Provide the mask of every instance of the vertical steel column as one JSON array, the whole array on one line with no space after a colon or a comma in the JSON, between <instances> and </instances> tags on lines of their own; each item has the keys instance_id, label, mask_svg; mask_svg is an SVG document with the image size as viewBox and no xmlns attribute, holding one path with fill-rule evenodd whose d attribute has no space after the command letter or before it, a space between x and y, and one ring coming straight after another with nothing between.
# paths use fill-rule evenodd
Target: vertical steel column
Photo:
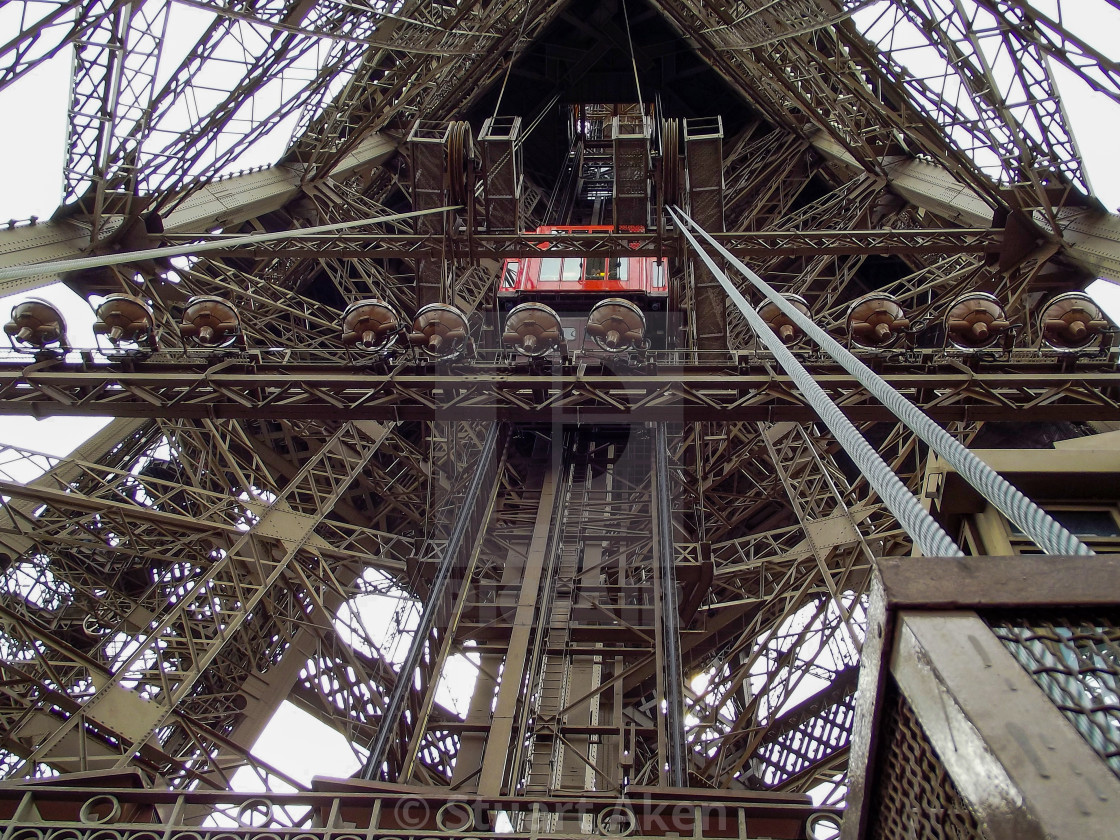
<instances>
[{"instance_id":1,"label":"vertical steel column","mask_svg":"<svg viewBox=\"0 0 1120 840\"><path fill-rule=\"evenodd\" d=\"M448 152L450 127L446 124L420 120L414 125L406 141L410 159L412 198L414 207L426 209L448 204L446 199L450 192L447 180L450 167ZM415 285L417 310L431 303L444 302L443 285L443 260L432 257L415 259ZM450 217L447 213L417 221L416 232L441 240L447 233Z\"/></svg>"},{"instance_id":2,"label":"vertical steel column","mask_svg":"<svg viewBox=\"0 0 1120 840\"><path fill-rule=\"evenodd\" d=\"M550 594L553 590L558 528L565 521L570 471L564 464L555 464L559 453L550 453L552 464L544 478L532 536L527 554L487 743L482 758L478 790L481 796L499 796L506 779L515 775L523 765L526 730L530 713L528 694L540 673ZM565 452L570 445L572 436L564 435Z\"/></svg>"},{"instance_id":3,"label":"vertical steel column","mask_svg":"<svg viewBox=\"0 0 1120 840\"><path fill-rule=\"evenodd\" d=\"M684 120L684 138L689 209L692 216L705 230L723 231L725 227L723 150L722 118L718 117ZM716 279L701 261L696 261L694 267L695 287L693 316L698 350L726 353L728 346L726 296Z\"/></svg>"},{"instance_id":4,"label":"vertical steel column","mask_svg":"<svg viewBox=\"0 0 1120 840\"><path fill-rule=\"evenodd\" d=\"M687 782L683 700L683 669L681 657L678 594L673 540L666 429L664 423L655 423L653 427L654 466L653 495L656 530L655 553L661 617L661 654L665 688L667 749L669 784L674 787L685 787Z\"/></svg>"},{"instance_id":5,"label":"vertical steel column","mask_svg":"<svg viewBox=\"0 0 1120 840\"><path fill-rule=\"evenodd\" d=\"M460 546L480 501L484 481L494 460L503 423L493 423L489 428L479 456L477 466L466 492L463 505L460 509L428 593L428 599L421 614L415 634L386 705L381 722L360 777L366 780L374 780L385 760L390 740L394 734L412 684L414 676L436 618L442 607L445 594L458 559Z\"/></svg>"},{"instance_id":6,"label":"vertical steel column","mask_svg":"<svg viewBox=\"0 0 1120 840\"><path fill-rule=\"evenodd\" d=\"M520 131L521 117L492 117L484 122L478 138L482 151L484 179L485 211L488 230L492 232L521 232L520 205L523 172Z\"/></svg>"},{"instance_id":7,"label":"vertical steel column","mask_svg":"<svg viewBox=\"0 0 1120 840\"><path fill-rule=\"evenodd\" d=\"M639 107L638 113L614 116L612 125L614 226L617 230L625 226L647 226L649 221L649 171L651 126Z\"/></svg>"}]
</instances>

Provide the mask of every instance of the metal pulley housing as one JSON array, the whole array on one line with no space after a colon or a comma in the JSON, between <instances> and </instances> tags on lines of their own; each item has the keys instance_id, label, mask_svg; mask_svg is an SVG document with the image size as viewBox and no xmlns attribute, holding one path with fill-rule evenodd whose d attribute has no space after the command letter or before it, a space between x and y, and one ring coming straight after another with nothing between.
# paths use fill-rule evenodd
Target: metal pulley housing
<instances>
[{"instance_id":1,"label":"metal pulley housing","mask_svg":"<svg viewBox=\"0 0 1120 840\"><path fill-rule=\"evenodd\" d=\"M552 308L544 304L535 302L527 302L514 307L506 318L502 339L503 344L512 346L517 352L529 357L541 357L564 344L563 331L559 316Z\"/></svg>"},{"instance_id":2,"label":"metal pulley housing","mask_svg":"<svg viewBox=\"0 0 1120 840\"><path fill-rule=\"evenodd\" d=\"M773 302L768 300L758 307L757 312L773 332L777 334L784 344L789 345L795 344L804 338L804 333L798 325ZM804 298L795 294L787 293L782 296L792 304L796 309L807 317L811 317L808 305Z\"/></svg>"},{"instance_id":3,"label":"metal pulley housing","mask_svg":"<svg viewBox=\"0 0 1120 840\"><path fill-rule=\"evenodd\" d=\"M946 316L946 332L949 342L959 349L966 350L984 349L995 344L1002 334L1011 328L1002 305L996 297L986 292L971 292L960 296L951 305Z\"/></svg>"},{"instance_id":4,"label":"metal pulley housing","mask_svg":"<svg viewBox=\"0 0 1120 840\"><path fill-rule=\"evenodd\" d=\"M155 326L153 311L145 301L131 295L118 293L107 296L95 309L95 320L92 326L95 335L104 335L114 347L120 348L122 344L139 346L145 343L151 351L156 349Z\"/></svg>"},{"instance_id":5,"label":"metal pulley housing","mask_svg":"<svg viewBox=\"0 0 1120 840\"><path fill-rule=\"evenodd\" d=\"M195 296L188 300L179 329L184 341L211 348L231 346L242 334L239 316L233 306L221 298L214 296Z\"/></svg>"},{"instance_id":6,"label":"metal pulley housing","mask_svg":"<svg viewBox=\"0 0 1120 840\"><path fill-rule=\"evenodd\" d=\"M598 301L590 312L585 328L585 333L591 336L600 348L611 353L618 353L637 348L645 344L646 321L643 313L633 302L620 298L608 298Z\"/></svg>"},{"instance_id":7,"label":"metal pulley housing","mask_svg":"<svg viewBox=\"0 0 1120 840\"><path fill-rule=\"evenodd\" d=\"M11 310L11 320L3 327L13 347L24 352L43 351L56 344L61 349L68 349L66 338L66 323L60 312L51 304L43 300L33 298L17 304Z\"/></svg>"},{"instance_id":8,"label":"metal pulley housing","mask_svg":"<svg viewBox=\"0 0 1120 840\"><path fill-rule=\"evenodd\" d=\"M401 328L400 316L390 304L377 298L371 298L352 303L343 313L341 342L348 347L357 346L367 350L378 351L385 349L390 345Z\"/></svg>"},{"instance_id":9,"label":"metal pulley housing","mask_svg":"<svg viewBox=\"0 0 1120 840\"><path fill-rule=\"evenodd\" d=\"M851 303L847 311L847 327L852 343L860 347L871 349L887 348L896 344L910 324L902 308L893 296L883 293L872 293L861 297Z\"/></svg>"},{"instance_id":10,"label":"metal pulley housing","mask_svg":"<svg viewBox=\"0 0 1120 840\"><path fill-rule=\"evenodd\" d=\"M411 344L422 347L431 356L438 359L447 358L462 351L468 345L468 326L466 318L460 310L452 305L440 303L432 303L419 310L413 324L413 332L408 335Z\"/></svg>"},{"instance_id":11,"label":"metal pulley housing","mask_svg":"<svg viewBox=\"0 0 1120 840\"><path fill-rule=\"evenodd\" d=\"M1111 326L1099 307L1087 295L1077 292L1070 292L1055 296L1043 310L1040 317L1040 328L1044 343L1057 350L1075 350L1084 348Z\"/></svg>"}]
</instances>

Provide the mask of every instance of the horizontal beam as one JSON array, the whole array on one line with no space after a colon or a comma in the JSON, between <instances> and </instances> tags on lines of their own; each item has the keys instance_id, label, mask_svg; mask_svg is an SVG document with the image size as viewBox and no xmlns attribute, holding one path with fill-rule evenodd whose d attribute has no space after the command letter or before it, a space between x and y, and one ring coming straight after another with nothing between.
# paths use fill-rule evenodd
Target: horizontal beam
<instances>
[{"instance_id":1,"label":"horizontal beam","mask_svg":"<svg viewBox=\"0 0 1120 840\"><path fill-rule=\"evenodd\" d=\"M1017 608L1107 607L1115 605L1116 594L1120 589L1120 555L1104 555L1059 557L1050 556L971 557L938 558L918 557L877 559L876 567L888 606L893 609L921 609L940 610Z\"/></svg>"},{"instance_id":2,"label":"horizontal beam","mask_svg":"<svg viewBox=\"0 0 1120 840\"><path fill-rule=\"evenodd\" d=\"M834 808L814 806L807 795L764 791L688 790L630 786L624 799L610 792L546 796L484 797L432 787L316 777L312 791L294 793L148 789L130 787L129 773L82 779L82 787L64 787L48 783L0 788L0 802L11 816L5 825L48 832L50 824L67 828L77 822L82 808L104 803L106 794L114 797L121 807L112 824L116 836L125 840L152 837L151 824L158 821L171 838L197 831L197 824L183 817L202 808L223 808L246 819L253 813L255 831L290 828L291 812L307 806L316 810L315 826L299 825L300 837L329 839L339 835L425 837L435 833L451 840L470 837L491 840L573 837L569 823L588 817L604 824L608 816L628 815L636 827L630 837L703 836L709 832L730 837L798 837L812 814L838 814ZM502 812L556 814L556 824L508 834L490 823L487 814ZM454 802L455 811L441 810ZM744 833L741 827L758 826Z\"/></svg>"},{"instance_id":3,"label":"horizontal beam","mask_svg":"<svg viewBox=\"0 0 1120 840\"><path fill-rule=\"evenodd\" d=\"M196 238L217 227L234 227L249 219L281 208L300 194L305 168L301 165L277 165L215 180L199 187L163 219L167 234L187 234ZM26 225L0 230L0 269L43 263L88 256L89 227L74 220L64 218L32 225ZM357 171L382 163L395 152L395 140L385 134L371 134L346 157L330 175L340 182ZM48 272L20 279L0 281L0 296L49 285L60 278L57 272ZM108 224L110 230L121 221L119 217Z\"/></svg>"},{"instance_id":4,"label":"horizontal beam","mask_svg":"<svg viewBox=\"0 0 1120 840\"><path fill-rule=\"evenodd\" d=\"M194 419L469 420L531 422L639 423L655 421L810 421L816 415L788 377L759 369L664 365L653 371L612 370L593 361L548 375L491 363L464 364L440 373L401 364L389 375L342 364L226 363L213 369L188 361L169 361L162 359L122 366L43 362L30 366L0 363L0 415L149 417ZM884 369L883 378L939 421L997 421L1120 420L1120 375L1115 368L1064 370L1058 362L999 366L972 371L946 365ZM894 417L849 374L821 365L815 372L816 380L853 422L890 421Z\"/></svg>"},{"instance_id":5,"label":"horizontal beam","mask_svg":"<svg viewBox=\"0 0 1120 840\"><path fill-rule=\"evenodd\" d=\"M230 245L229 249L213 248L222 238L206 238L207 249L228 257L262 259L286 257L347 259L415 258L502 259L537 256L546 248L550 257L593 254L600 256L679 256L685 248L676 237L664 238L652 233L575 234L559 236L548 234L496 234L450 235L445 238L414 234L341 233L296 236L272 244L249 247ZM736 256L751 257L826 255L996 253L1000 246L1001 229L975 228L733 232L713 235ZM193 242L190 236L165 235L163 240L173 245Z\"/></svg>"},{"instance_id":6,"label":"horizontal beam","mask_svg":"<svg viewBox=\"0 0 1120 840\"><path fill-rule=\"evenodd\" d=\"M986 225L993 219L993 208L990 202L937 163L919 159L897 158L883 161L883 169L891 189L913 204L931 211L945 219L961 225ZM1059 238L1070 256L1093 273L1120 283L1120 216L1089 207L1062 207L1055 213L1058 229L1041 213L1036 213L1033 218L1043 230ZM863 166L835 140L823 134L816 134L812 141L815 148L829 159L862 171Z\"/></svg>"}]
</instances>

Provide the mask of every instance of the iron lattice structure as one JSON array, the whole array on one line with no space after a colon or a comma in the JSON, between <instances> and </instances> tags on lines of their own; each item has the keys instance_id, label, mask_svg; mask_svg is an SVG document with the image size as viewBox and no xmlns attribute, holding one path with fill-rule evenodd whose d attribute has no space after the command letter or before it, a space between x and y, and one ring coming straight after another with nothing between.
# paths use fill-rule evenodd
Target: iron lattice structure
<instances>
[{"instance_id":1,"label":"iron lattice structure","mask_svg":"<svg viewBox=\"0 0 1120 840\"><path fill-rule=\"evenodd\" d=\"M237 770L305 789L249 752L279 703L287 698L343 733L360 755L386 726L391 736L374 774L382 780L483 795L537 798L668 785L665 651L680 645L686 785L725 791L817 792L828 805L842 803L871 559L910 553L912 543L734 315L713 335L703 273L672 232L584 237L570 246L581 254L641 248L669 259L682 321L678 346L651 366L616 372L516 371L495 348L494 294L501 258L532 253L540 241L490 221L483 184L451 221L408 227L366 219L441 206L453 165L407 141L416 128L515 113L532 132L494 166L525 154L520 188L503 181L504 218L542 224L572 156L560 114L574 102L635 102L634 79L662 113L688 121L720 114L726 131L715 173L691 157L688 183L721 185L724 241L778 289L803 296L817 321L841 336L849 303L871 290L893 294L915 324L936 324L952 300L971 290L996 294L1017 328L1015 351L965 359L935 340L880 359L884 374L967 444L993 431L989 423L1120 420L1115 378L1102 361L1038 351L1037 312L1051 296L1120 271L1120 222L1094 198L1054 82L1058 67L1120 103L1120 65L1065 23L1063 5L989 0L572 3L563 0L160 2L25 0L4 8L0 88L64 52L74 56L63 205L50 221L0 231L0 266L351 222L350 228L218 249L187 261L129 260L60 276L82 296L131 293L151 302L163 348L149 360L2 360L0 407L10 413L114 415L114 421L67 459L5 449L2 517L0 767L9 779L135 768L173 790L227 791ZM339 317L349 302L375 295L409 312L435 295L461 307L483 349L475 363L389 372L339 349ZM822 356L807 362L901 477L917 488L927 449ZM191 295L220 295L240 311L248 350L216 360L181 348L175 321ZM368 629L353 602L379 595L435 610L416 674L401 678L389 636ZM469 657L478 678L458 712L441 695L449 664ZM663 592L657 504L668 506L677 598ZM450 555L455 586L439 603L425 602L438 567ZM493 424L503 429L479 493L468 494ZM11 293L60 279L58 273L2 282ZM387 699L402 678L403 714L383 722ZM662 611L676 602L680 639L665 639ZM668 468L656 470L655 441L665 432Z\"/></svg>"}]
</instances>

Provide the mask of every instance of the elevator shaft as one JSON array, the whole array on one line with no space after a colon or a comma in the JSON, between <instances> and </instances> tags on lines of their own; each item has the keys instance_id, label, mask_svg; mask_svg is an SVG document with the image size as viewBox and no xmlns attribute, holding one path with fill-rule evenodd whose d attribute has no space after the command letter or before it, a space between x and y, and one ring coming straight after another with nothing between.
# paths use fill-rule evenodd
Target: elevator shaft
<instances>
[{"instance_id":1,"label":"elevator shaft","mask_svg":"<svg viewBox=\"0 0 1120 840\"><path fill-rule=\"evenodd\" d=\"M685 765L680 716L667 715L666 696L679 705L684 690L678 652L673 679L664 668L677 644L670 644L662 621L668 611L676 618L678 590L658 569L667 542L672 557L667 471L657 476L653 428L606 426L557 430L547 453L541 451L526 470L540 485L531 532L510 541L501 583L486 600L488 622L479 619L480 631L509 641L483 648L488 682L475 691L465 728L488 727L487 738L473 740L469 759L456 768L454 785L488 795L560 796L595 791L621 793L632 785L672 784L669 767ZM556 813L547 829L583 830L582 817L560 827ZM657 499L665 495L664 517L655 521Z\"/></svg>"}]
</instances>

